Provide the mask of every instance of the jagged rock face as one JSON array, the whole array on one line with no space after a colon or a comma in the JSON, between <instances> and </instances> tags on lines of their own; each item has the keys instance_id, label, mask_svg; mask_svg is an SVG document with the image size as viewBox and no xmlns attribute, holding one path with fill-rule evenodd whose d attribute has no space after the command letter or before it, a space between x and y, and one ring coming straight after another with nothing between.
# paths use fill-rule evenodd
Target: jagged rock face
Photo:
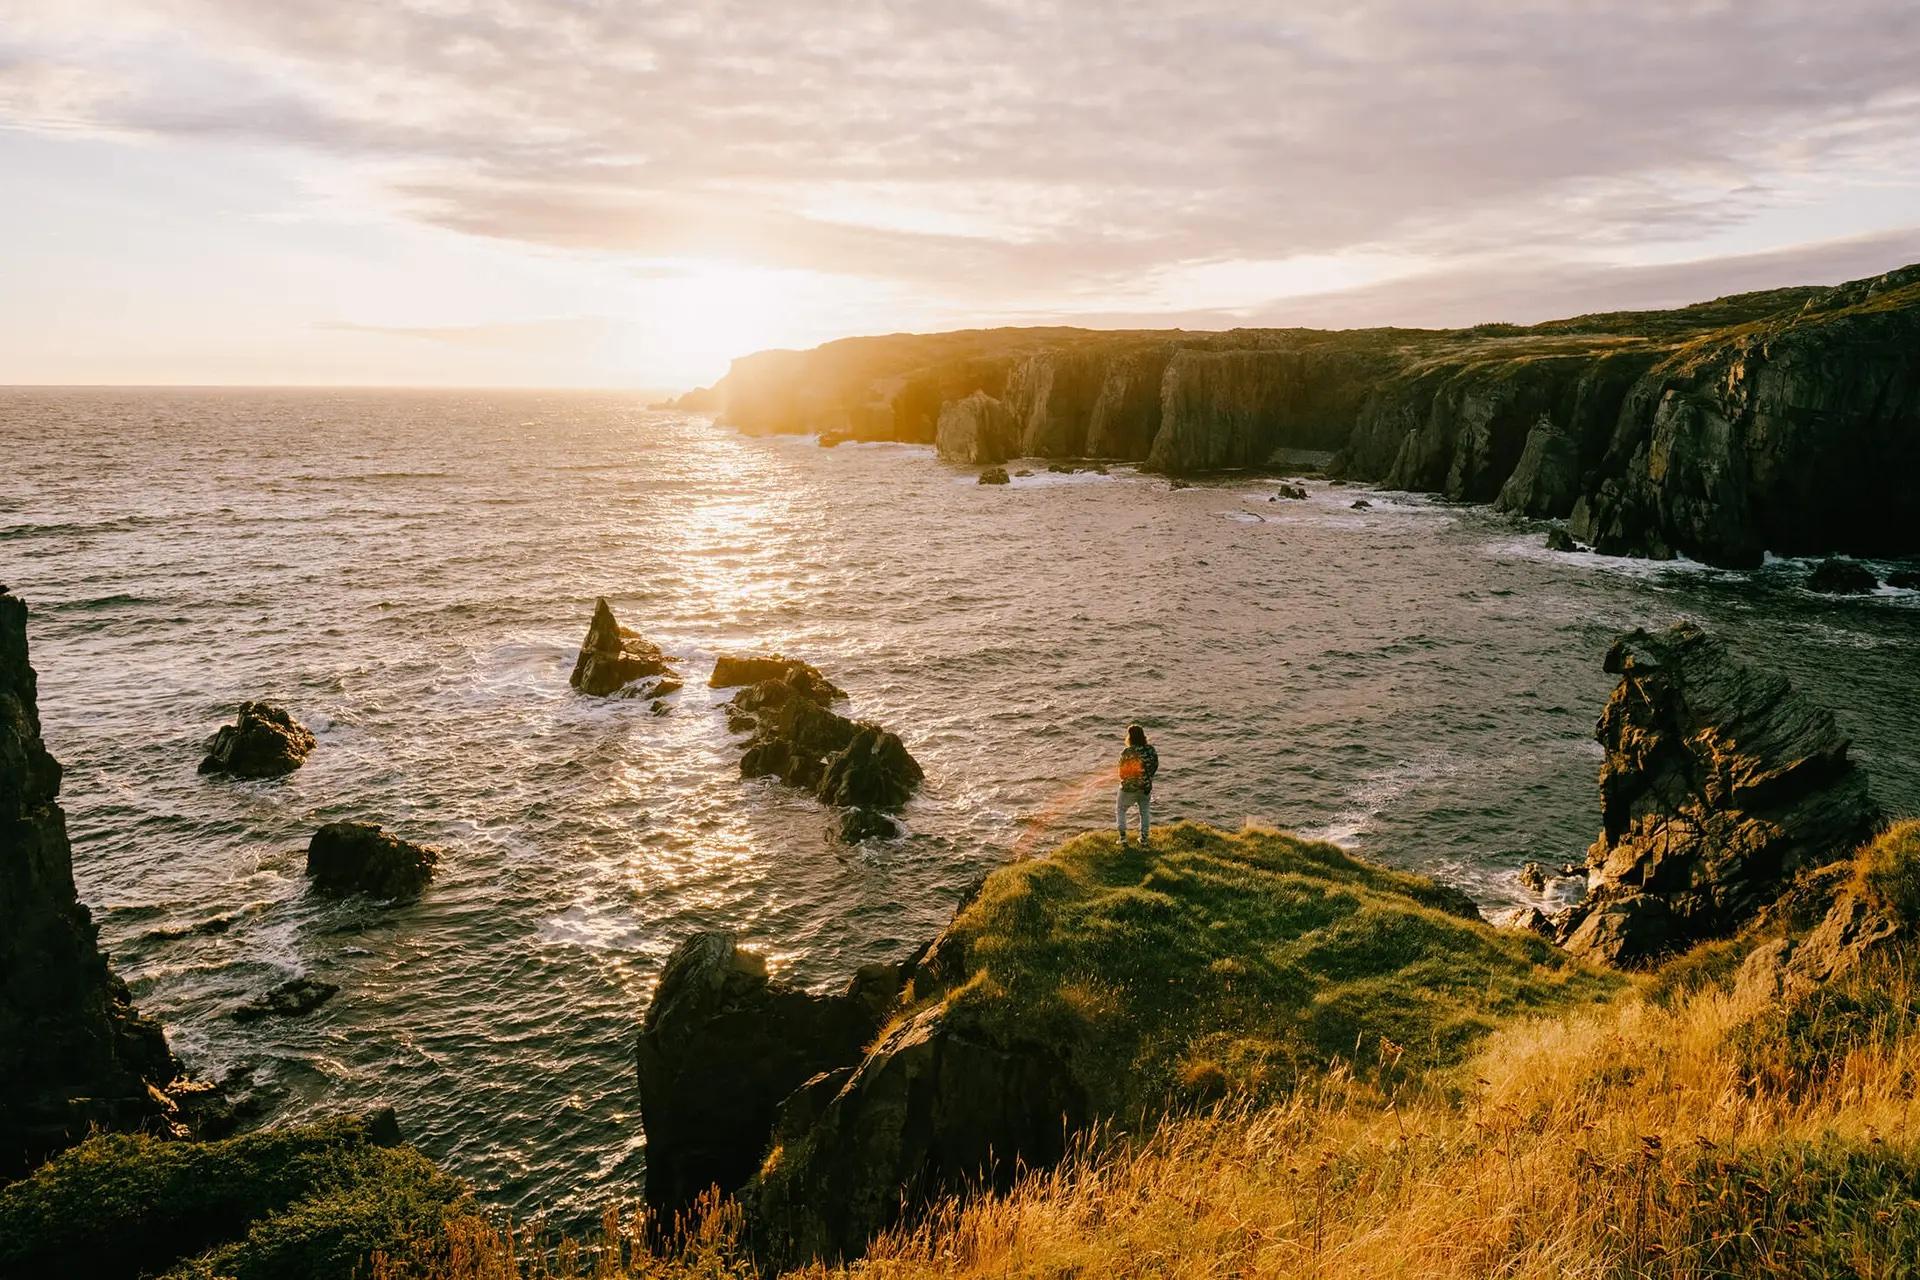
<instances>
[{"instance_id":1,"label":"jagged rock face","mask_svg":"<svg viewBox=\"0 0 1920 1280\"><path fill-rule=\"evenodd\" d=\"M1161 426L1162 386L1174 350L1169 346L1157 346L1128 355L1119 356L1110 361L1089 418L1085 451L1090 456L1123 459L1133 461L1146 460Z\"/></svg>"},{"instance_id":2,"label":"jagged rock face","mask_svg":"<svg viewBox=\"0 0 1920 1280\"><path fill-rule=\"evenodd\" d=\"M172 1133L182 1128L176 1105L161 1092L180 1074L160 1028L134 1010L127 988L110 970L87 909L77 901L69 843L58 798L62 770L41 741L36 679L28 657L25 604L0 587L0 1180L18 1175L45 1157L84 1138L92 1127Z\"/></svg>"},{"instance_id":3,"label":"jagged rock face","mask_svg":"<svg viewBox=\"0 0 1920 1280\"><path fill-rule=\"evenodd\" d=\"M1911 483L1920 459L1920 309L1912 296L1920 285L1920 268L1912 268L1839 288L1809 303L1800 315L1685 350L1648 376L1621 417L1604 466L1612 483L1589 495L1573 532L1588 528L1600 549L1640 555L1672 550L1719 565L1755 565L1764 550L1789 556L1836 550L1862 554L1897 553L1913 548L1920 514L1920 487Z\"/></svg>"},{"instance_id":4,"label":"jagged rock face","mask_svg":"<svg viewBox=\"0 0 1920 1280\"><path fill-rule=\"evenodd\" d=\"M1603 830L1588 854L1590 897L1563 922L1561 933L1569 949L1607 963L1634 967L1691 942L1726 934L1779 895L1795 872L1845 856L1870 833L1878 819L1864 775L1847 757L1848 744L1829 713L1800 697L1783 677L1746 667L1696 626L1685 623L1663 633L1632 632L1615 642L1605 668L1621 677L1596 730L1607 755L1600 774Z\"/></svg>"},{"instance_id":5,"label":"jagged rock face","mask_svg":"<svg viewBox=\"0 0 1920 1280\"><path fill-rule=\"evenodd\" d=\"M1106 380L1107 360L1103 355L1076 351L1058 351L1035 354L1015 367L1008 380L1006 402L1021 432L1019 453L1031 457L1072 457L1084 455L1093 408Z\"/></svg>"},{"instance_id":6,"label":"jagged rock face","mask_svg":"<svg viewBox=\"0 0 1920 1280\"><path fill-rule=\"evenodd\" d=\"M635 632L619 625L606 600L600 597L569 681L573 688L592 696L605 696L615 693L640 680L651 679L674 682L675 690L679 687L678 676L661 650Z\"/></svg>"},{"instance_id":7,"label":"jagged rock face","mask_svg":"<svg viewBox=\"0 0 1920 1280\"><path fill-rule=\"evenodd\" d=\"M973 1184L1005 1191L1021 1168L1057 1164L1069 1139L1088 1122L1090 1109L1065 1062L1046 1046L1033 1043L1005 1044L964 1011L939 1005L893 1028L857 1066L822 1077L794 1095L779 1114L779 1162L799 1170L755 1184L750 1212L761 1243L776 1260L839 1259L859 1255L872 1236L899 1221L904 1206L922 1204L935 1195Z\"/></svg>"},{"instance_id":8,"label":"jagged rock face","mask_svg":"<svg viewBox=\"0 0 1920 1280\"><path fill-rule=\"evenodd\" d=\"M310 840L305 867L316 891L332 895L363 893L373 897L390 899L418 895L429 883L441 857L439 850L395 837L375 824L359 822L336 822L323 825Z\"/></svg>"},{"instance_id":9,"label":"jagged rock face","mask_svg":"<svg viewBox=\"0 0 1920 1280\"><path fill-rule=\"evenodd\" d=\"M901 987L902 967L884 964L863 969L841 995L816 995L768 977L764 957L741 949L730 932L697 933L678 946L669 959L636 1039L635 1060L647 1144L646 1201L665 1224L711 1186L734 1192L756 1173L765 1157L780 1103L813 1076L857 1062Z\"/></svg>"},{"instance_id":10,"label":"jagged rock face","mask_svg":"<svg viewBox=\"0 0 1920 1280\"><path fill-rule=\"evenodd\" d=\"M1543 415L1528 433L1521 455L1493 503L1496 509L1536 518L1563 518L1569 514L1578 495L1580 465L1578 440Z\"/></svg>"},{"instance_id":11,"label":"jagged rock face","mask_svg":"<svg viewBox=\"0 0 1920 1280\"><path fill-rule=\"evenodd\" d=\"M995 464L1004 462L1017 453L1021 436L1011 414L1001 401L983 392L976 392L964 398L946 404L940 409L936 434L936 448L940 457L953 461L976 464Z\"/></svg>"},{"instance_id":12,"label":"jagged rock face","mask_svg":"<svg viewBox=\"0 0 1920 1280\"><path fill-rule=\"evenodd\" d=\"M250 701L241 705L235 724L222 726L208 743L208 754L199 766L199 773L221 773L251 779L281 776L298 768L315 746L315 736L283 709L263 702Z\"/></svg>"},{"instance_id":13,"label":"jagged rock face","mask_svg":"<svg viewBox=\"0 0 1920 1280\"><path fill-rule=\"evenodd\" d=\"M1346 441L1372 376L1382 367L1381 357L1368 352L1344 352L1321 346L1302 349L1180 350L1169 360L1162 384L1161 424L1147 459L1150 468L1175 473L1264 465L1279 448L1334 449Z\"/></svg>"}]
</instances>

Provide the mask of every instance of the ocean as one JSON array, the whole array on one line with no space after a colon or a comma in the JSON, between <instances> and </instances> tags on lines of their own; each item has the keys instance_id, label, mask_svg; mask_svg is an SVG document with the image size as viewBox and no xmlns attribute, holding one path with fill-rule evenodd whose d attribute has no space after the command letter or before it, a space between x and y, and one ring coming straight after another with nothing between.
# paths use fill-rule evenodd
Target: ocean
<instances>
[{"instance_id":1,"label":"ocean","mask_svg":"<svg viewBox=\"0 0 1920 1280\"><path fill-rule=\"evenodd\" d=\"M1543 527L1419 496L1309 482L1306 501L1275 500L1272 476L1173 488L1135 471L1038 473L992 488L920 447L755 438L618 393L0 389L0 577L28 602L45 737L62 762L77 881L116 966L198 1076L230 1076L271 1101L277 1120L392 1103L409 1138L505 1210L583 1218L637 1196L645 1157L631 1062L632 1035L663 957L694 929L731 928L803 984L842 982L859 962L898 957L937 930L982 872L1113 820L1103 783L1129 721L1145 723L1161 755L1154 819L1282 825L1457 884L1492 909L1535 901L1514 877L1523 861L1578 861L1597 830L1595 722L1611 684L1600 659L1619 631L1692 617L1834 710L1887 808L1920 813L1920 593L1829 599L1805 591L1806 561L1739 572L1547 552ZM707 672L716 653L773 650L811 660L907 743L929 772L900 840L843 848L829 810L768 780L745 781ZM407 905L325 901L305 892L302 849L318 823L368 819L448 853L429 892ZM596 598L680 660L688 685L661 717L642 702L579 697L566 680ZM197 775L203 741L248 697L285 704L320 741L305 767L282 781L236 782ZM295 974L338 983L337 997L306 1018L232 1022L233 1006Z\"/></svg>"}]
</instances>

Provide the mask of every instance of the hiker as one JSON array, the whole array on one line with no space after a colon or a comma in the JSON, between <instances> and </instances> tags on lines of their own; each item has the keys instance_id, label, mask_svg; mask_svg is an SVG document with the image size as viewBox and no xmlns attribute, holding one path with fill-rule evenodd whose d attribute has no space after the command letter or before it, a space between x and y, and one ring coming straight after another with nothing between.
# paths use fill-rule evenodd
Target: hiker
<instances>
[{"instance_id":1,"label":"hiker","mask_svg":"<svg viewBox=\"0 0 1920 1280\"><path fill-rule=\"evenodd\" d=\"M1155 748L1148 744L1144 729L1138 723L1128 726L1127 745L1121 755L1119 766L1120 787L1116 804L1116 815L1120 840L1123 845L1127 842L1127 809L1131 806L1138 808L1140 837L1143 846L1149 840L1150 800L1153 781L1158 768L1158 757Z\"/></svg>"}]
</instances>

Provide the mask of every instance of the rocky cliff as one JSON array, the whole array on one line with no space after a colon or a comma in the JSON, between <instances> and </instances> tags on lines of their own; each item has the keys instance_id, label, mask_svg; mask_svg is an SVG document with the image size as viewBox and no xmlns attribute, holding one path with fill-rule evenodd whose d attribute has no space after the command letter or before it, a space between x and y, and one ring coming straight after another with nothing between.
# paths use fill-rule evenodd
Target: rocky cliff
<instances>
[{"instance_id":1,"label":"rocky cliff","mask_svg":"<svg viewBox=\"0 0 1920 1280\"><path fill-rule=\"evenodd\" d=\"M136 1012L125 984L113 973L100 949L88 910L77 901L69 842L60 805L61 768L41 741L35 672L29 663L24 602L0 587L0 1179L17 1175L41 1159L86 1137L93 1128L174 1133L185 1125L179 1103L165 1092L181 1073L159 1027Z\"/></svg>"},{"instance_id":2,"label":"rocky cliff","mask_svg":"<svg viewBox=\"0 0 1920 1280\"><path fill-rule=\"evenodd\" d=\"M1037 457L1095 456L1137 461L1172 474L1267 465L1279 449L1338 450L1337 467L1355 478L1569 521L1574 534L1604 553L1752 565L1765 553L1910 554L1920 549L1920 265L1833 288L1797 288L1745 294L1669 311L1597 314L1534 326L1486 325L1464 330L1237 330L1223 333L1009 329L841 340L807 352L766 352L741 358L715 389L725 420L749 432L820 432L854 438L933 442L946 408L980 392L1007 407L1020 452Z\"/></svg>"}]
</instances>

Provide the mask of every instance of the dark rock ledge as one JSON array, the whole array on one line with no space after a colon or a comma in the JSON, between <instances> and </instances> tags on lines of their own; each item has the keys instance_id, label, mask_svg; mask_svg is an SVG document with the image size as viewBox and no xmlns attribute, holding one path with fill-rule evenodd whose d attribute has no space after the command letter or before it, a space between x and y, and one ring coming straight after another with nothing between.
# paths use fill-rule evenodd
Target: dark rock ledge
<instances>
[{"instance_id":1,"label":"dark rock ledge","mask_svg":"<svg viewBox=\"0 0 1920 1280\"><path fill-rule=\"evenodd\" d=\"M904 806L923 781L924 771L898 736L871 722L857 722L832 710L829 704L846 696L809 663L776 655L754 658L720 657L710 683L715 688L742 686L727 705L729 729L749 735L740 764L745 777L773 776L844 809L840 837L848 843L897 833L897 826L888 815Z\"/></svg>"}]
</instances>

